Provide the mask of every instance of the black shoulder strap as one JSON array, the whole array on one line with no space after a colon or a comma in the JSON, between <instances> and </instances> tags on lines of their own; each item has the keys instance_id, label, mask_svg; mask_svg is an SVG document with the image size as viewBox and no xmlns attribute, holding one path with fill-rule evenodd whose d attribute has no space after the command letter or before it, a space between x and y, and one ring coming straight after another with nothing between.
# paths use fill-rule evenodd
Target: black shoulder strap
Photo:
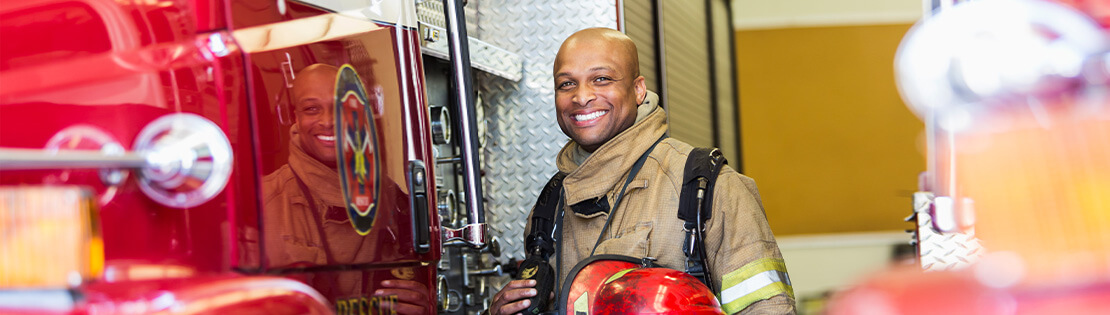
<instances>
[{"instance_id":1,"label":"black shoulder strap","mask_svg":"<svg viewBox=\"0 0 1110 315\"><path fill-rule=\"evenodd\" d=\"M677 216L685 222L684 229L686 235L682 250L687 257L686 266L686 272L698 278L711 290L716 292L712 280L713 278L708 267L706 250L704 244L704 236L705 222L712 216L713 190L718 173L727 162L719 150L714 148L695 148L688 156L685 166Z\"/></svg>"},{"instance_id":2,"label":"black shoulder strap","mask_svg":"<svg viewBox=\"0 0 1110 315\"><path fill-rule=\"evenodd\" d=\"M697 214L699 200L709 201L702 210L703 221L709 219L712 214L708 206L711 205L713 186L719 172L727 162L719 150L714 148L695 148L689 155L685 165L678 215L679 218L687 222L697 222ZM699 190L703 190L704 198L698 197Z\"/></svg>"},{"instance_id":3,"label":"black shoulder strap","mask_svg":"<svg viewBox=\"0 0 1110 315\"><path fill-rule=\"evenodd\" d=\"M555 226L555 217L559 207L563 188L562 181L568 174L563 172L557 172L547 183L542 190L534 206L533 213L530 220L531 227L529 235L527 235L525 240L526 250L530 254L538 250L541 255L546 259L555 251L553 235Z\"/></svg>"}]
</instances>

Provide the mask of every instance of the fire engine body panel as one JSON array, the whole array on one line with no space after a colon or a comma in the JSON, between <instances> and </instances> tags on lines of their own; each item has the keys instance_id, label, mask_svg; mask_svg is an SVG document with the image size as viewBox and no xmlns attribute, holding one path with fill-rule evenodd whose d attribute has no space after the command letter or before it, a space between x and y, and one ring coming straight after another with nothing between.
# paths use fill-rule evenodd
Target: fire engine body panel
<instances>
[{"instance_id":1,"label":"fire engine body panel","mask_svg":"<svg viewBox=\"0 0 1110 315\"><path fill-rule=\"evenodd\" d=\"M0 145L9 152L37 152L66 157L100 155L127 162L103 162L100 157L79 163L18 167L7 161L0 182L17 197L37 187L81 187L95 205L93 244L103 244L101 262L77 278L58 283L4 279L0 312L117 313L242 311L273 313L389 313L396 296L373 296L383 280L398 279L417 281L426 287L424 306L435 309L435 263L440 257L435 191L431 152L419 44L414 23L403 21L415 15L412 2L389 2L376 16L347 14L301 2L247 1L130 2L92 0L7 2L0 6L0 31L5 42L0 75ZM297 118L289 95L296 72L315 63L345 69L348 76L326 82L329 89L345 93L330 101L352 108L342 129L347 135L330 135L354 146L346 151L351 175L351 206L320 214L346 228L345 235L354 242L333 242L323 256L357 246L351 259L312 259L279 265L270 261L285 245L265 244L268 233L281 233L282 221L265 219L275 206L262 203L266 177L290 162L291 129ZM48 273L43 256L19 257L22 246L51 231L34 227L35 213L21 214L18 203L3 228L18 234L3 238L6 253L23 260L5 260L4 274ZM198 138L221 138L203 133L189 137L191 130L216 130L226 144L196 144ZM159 149L170 140L183 142L197 150ZM36 298L52 295L70 303L58 304Z\"/></svg>"},{"instance_id":2,"label":"fire engine body panel","mask_svg":"<svg viewBox=\"0 0 1110 315\"><path fill-rule=\"evenodd\" d=\"M376 314L396 312L397 303L415 304L426 313L473 314L485 309L523 256L523 224L541 186L555 170L553 158L567 140L555 124L550 67L562 38L588 26L624 29L625 2L472 0L467 4L430 0L30 0L0 4L0 313L309 313ZM376 294L390 280L419 284L423 301L406 301L394 294ZM654 12L633 29L661 27L661 13ZM469 79L460 69L477 69Z\"/></svg>"}]
</instances>

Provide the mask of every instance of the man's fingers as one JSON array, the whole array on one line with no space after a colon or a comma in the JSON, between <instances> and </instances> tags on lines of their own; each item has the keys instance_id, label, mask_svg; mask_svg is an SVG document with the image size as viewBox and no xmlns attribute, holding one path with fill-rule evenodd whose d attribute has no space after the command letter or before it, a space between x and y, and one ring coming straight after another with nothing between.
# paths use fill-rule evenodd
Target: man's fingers
<instances>
[{"instance_id":1,"label":"man's fingers","mask_svg":"<svg viewBox=\"0 0 1110 315\"><path fill-rule=\"evenodd\" d=\"M427 293L427 287L421 283L415 281L405 280L387 280L380 283L383 288L379 289L374 292L374 296L388 297L389 296L395 297L395 300L391 299L385 301L383 304L398 314L411 314L415 315L429 313L422 305L427 304L428 300Z\"/></svg>"},{"instance_id":2,"label":"man's fingers","mask_svg":"<svg viewBox=\"0 0 1110 315\"><path fill-rule=\"evenodd\" d=\"M509 282L502 290L524 288L533 287L536 285L536 281L531 279L525 280L514 280Z\"/></svg>"},{"instance_id":3,"label":"man's fingers","mask_svg":"<svg viewBox=\"0 0 1110 315\"><path fill-rule=\"evenodd\" d=\"M515 301L530 298L536 296L537 290L533 288L527 288L523 289L516 289L505 291L503 298L507 301Z\"/></svg>"},{"instance_id":4,"label":"man's fingers","mask_svg":"<svg viewBox=\"0 0 1110 315\"><path fill-rule=\"evenodd\" d=\"M536 295L536 291L533 287L537 284L535 280L512 280L495 295L490 307L491 314L514 314L524 310L528 307L531 302L526 299Z\"/></svg>"},{"instance_id":5,"label":"man's fingers","mask_svg":"<svg viewBox=\"0 0 1110 315\"><path fill-rule=\"evenodd\" d=\"M494 314L514 314L522 311L528 307L531 302L527 299L536 295L536 290L532 288L527 288L523 289L503 290L503 295L495 302L491 308L495 307L499 304L504 303L503 305L497 308L501 311Z\"/></svg>"},{"instance_id":6,"label":"man's fingers","mask_svg":"<svg viewBox=\"0 0 1110 315\"><path fill-rule=\"evenodd\" d=\"M523 300L516 302L507 304L500 307L500 311L499 314L516 314L524 310L531 305L529 300Z\"/></svg>"},{"instance_id":7,"label":"man's fingers","mask_svg":"<svg viewBox=\"0 0 1110 315\"><path fill-rule=\"evenodd\" d=\"M380 289L375 291L374 296L396 296L398 301L417 304L426 303L428 297L422 292L403 289Z\"/></svg>"}]
</instances>

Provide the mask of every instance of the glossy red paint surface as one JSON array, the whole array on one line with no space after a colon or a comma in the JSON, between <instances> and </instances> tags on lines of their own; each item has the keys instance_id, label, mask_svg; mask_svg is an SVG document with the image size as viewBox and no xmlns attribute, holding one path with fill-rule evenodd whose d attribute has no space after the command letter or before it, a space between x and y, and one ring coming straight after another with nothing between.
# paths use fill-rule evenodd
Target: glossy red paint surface
<instances>
[{"instance_id":1,"label":"glossy red paint surface","mask_svg":"<svg viewBox=\"0 0 1110 315\"><path fill-rule=\"evenodd\" d=\"M137 188L138 173L132 172L118 185L104 185L96 169L1 172L0 185L77 185L91 187L98 195L107 269L120 270L136 264L178 266L190 270L188 276L169 279L97 279L79 289L87 296L86 310L142 305L148 307L171 291L177 305L209 307L208 311L294 312L318 312L320 300L264 274L295 279L313 286L333 309L346 300L347 310L357 313L350 299L372 301L383 280L411 280L425 285L426 307L434 306L434 264L440 254L434 181L426 181L432 250L420 254L413 249L414 227L407 172L410 160L426 161L428 178L434 178L418 35L414 29L388 24L352 31L334 39L297 41L278 49L261 49L239 43L254 30L321 16L365 26L320 8L289 1L288 10L280 14L272 1L248 0L228 2L195 0L179 1L44 0L0 3L0 93L0 146L7 148L97 149L105 142L114 142L129 150L140 130L152 120L173 112L193 112L217 124L230 140L234 161L229 184L212 200L190 209L175 209L155 203ZM289 161L290 125L288 75L318 62L335 66L349 64L357 69L370 96L378 146L375 150L381 165L377 215L357 259L282 266L268 265L265 251L266 230L263 179ZM216 296L241 302L220 306L206 301ZM265 297L234 299L230 295ZM57 138L66 129L69 136ZM359 279L355 285L345 279Z\"/></svg>"},{"instance_id":2,"label":"glossy red paint surface","mask_svg":"<svg viewBox=\"0 0 1110 315\"><path fill-rule=\"evenodd\" d=\"M40 296L54 302L65 300L74 306L70 310L41 311L30 309L3 309L3 314L150 314L167 313L188 314L192 313L259 314L331 314L332 310L320 294L303 283L285 278L264 276L245 276L229 274L195 276L149 280L132 280L117 282L99 282L86 285L73 293L62 291L47 292ZM45 298L48 294L62 299Z\"/></svg>"},{"instance_id":3,"label":"glossy red paint surface","mask_svg":"<svg viewBox=\"0 0 1110 315\"><path fill-rule=\"evenodd\" d=\"M693 276L681 271L665 268L640 268L625 272L606 281L597 293L591 308L591 313L597 314L724 314L713 292Z\"/></svg>"},{"instance_id":4,"label":"glossy red paint surface","mask_svg":"<svg viewBox=\"0 0 1110 315\"><path fill-rule=\"evenodd\" d=\"M223 275L219 276L196 276L174 279L145 280L114 283L106 282L93 284L85 287L82 291L84 298L78 301L80 308L89 314L130 312L141 313L173 312L182 313L202 312L231 314L250 313L283 314L327 314L331 313L327 303L320 294L308 286L298 281L277 277Z\"/></svg>"},{"instance_id":5,"label":"glossy red paint surface","mask_svg":"<svg viewBox=\"0 0 1110 315\"><path fill-rule=\"evenodd\" d=\"M863 283L833 297L826 310L828 314L932 314L1101 314L1110 308L1110 285L1103 283L1078 286L1057 286L997 288L988 287L978 282L970 271L944 272L924 272L913 268L886 271L868 279Z\"/></svg>"},{"instance_id":6,"label":"glossy red paint surface","mask_svg":"<svg viewBox=\"0 0 1110 315\"><path fill-rule=\"evenodd\" d=\"M406 171L410 159L431 161L424 100L423 81L415 30L380 24L369 24L365 32L274 49L260 49L247 54L258 138L259 173L265 195L267 179L290 162L290 142L300 140L290 132L298 123L294 76L310 65L351 66L356 69L370 96L369 102L378 144L375 149L380 165L376 216L371 230L364 236L339 236L348 243L360 247L345 258L330 254L345 251L333 242L327 258L307 254L291 253L295 258L288 262L274 256L275 246L265 241L311 238L312 230L278 237L267 235L297 222L286 222L272 217L250 218L251 213L241 213L242 221L239 230L261 231L260 245L249 238L240 243L242 247L262 247L261 260L249 258L241 262L248 265L259 264L268 273L285 275L296 278L313 277L313 285L333 301L369 295L381 287L379 283L358 283L349 290L335 291L334 287L353 286L339 279L320 275L339 270L359 269L388 271L394 268L413 268L422 274L417 278L428 288L426 296L432 297L434 268L420 267L421 263L439 260L439 246L425 254L416 253L413 246L413 219ZM239 31L255 28L279 28L300 23L303 19L325 17L341 20L350 18L327 13L313 7L290 2L284 15L266 1L241 1L232 3L232 25L242 26ZM280 211L285 205L267 205L264 200L261 212ZM431 244L438 244L438 225L432 225ZM325 229L323 233L335 236L334 231ZM428 182L425 191L435 191ZM431 220L437 220L429 206Z\"/></svg>"},{"instance_id":7,"label":"glossy red paint surface","mask_svg":"<svg viewBox=\"0 0 1110 315\"><path fill-rule=\"evenodd\" d=\"M244 95L238 91L245 83L239 74L243 65L232 42L224 51L214 52L208 46L210 38L227 40L227 32L199 33L185 8L154 8L137 4L121 5L113 1L32 1L18 3L6 2L1 11L0 25L6 42L33 43L37 45L5 45L0 56L5 66L0 75L0 146L20 148L98 148L97 134L130 150L138 133L147 123L163 115L176 112L196 113L216 123L228 135L234 152L249 150L251 143L238 136L251 134L245 108L226 106ZM191 209L172 209L153 202L138 190L134 172L121 184L110 188L101 182L96 170L6 171L0 175L0 185L87 185L100 193L102 233L108 262L137 260L153 263L187 264L204 271L229 270L228 213L240 208L252 209L251 200L238 198L238 188L251 181L252 172L242 172L243 167L253 165L252 159L237 156L229 187L211 201ZM76 127L98 132L77 131L66 141L49 143L61 131ZM172 30L150 29L153 19L176 25ZM80 28L79 38L88 42L69 43L69 33Z\"/></svg>"},{"instance_id":8,"label":"glossy red paint surface","mask_svg":"<svg viewBox=\"0 0 1110 315\"><path fill-rule=\"evenodd\" d=\"M1063 4L1068 5L1088 15L1097 22L1104 28L1110 28L1110 2L1102 0L1053 0L1053 2L1057 2Z\"/></svg>"},{"instance_id":9,"label":"glossy red paint surface","mask_svg":"<svg viewBox=\"0 0 1110 315\"><path fill-rule=\"evenodd\" d=\"M418 31L413 29L408 29L401 33L400 42L402 52L401 57L404 61L398 71L400 79L411 87L407 91L406 109L413 118L409 123L407 128L411 131L413 136L407 139L406 146L413 149L414 159L424 161L428 179L437 179L435 161L432 155L432 141L430 119L428 112L428 103L424 75L423 61L420 45L421 40ZM427 212L430 223L430 242L432 249L427 253L419 256L422 261L439 261L441 252L440 247L442 234L439 213L436 205L438 198L434 180L429 180L426 185L429 206Z\"/></svg>"}]
</instances>

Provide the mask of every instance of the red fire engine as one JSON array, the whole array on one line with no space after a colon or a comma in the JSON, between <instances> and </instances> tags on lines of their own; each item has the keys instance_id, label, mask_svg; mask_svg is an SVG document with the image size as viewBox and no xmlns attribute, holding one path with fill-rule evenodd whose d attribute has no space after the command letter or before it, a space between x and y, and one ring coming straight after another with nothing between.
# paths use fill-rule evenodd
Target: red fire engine
<instances>
[{"instance_id":1,"label":"red fire engine","mask_svg":"<svg viewBox=\"0 0 1110 315\"><path fill-rule=\"evenodd\" d=\"M521 15L518 9L552 11L544 1L487 5L482 12L491 21L513 22L484 27L485 37L497 46L472 38L475 0L463 9L462 1L348 0L35 0L0 2L0 313L332 313L430 313L471 314L484 309L515 263L501 259L498 236L505 237L508 251L522 253L522 224L496 221L496 232L486 226L484 202L521 215L535 198L508 190L529 190L528 184L504 185L500 179L484 194L478 156L484 151L487 163L513 163L512 167L485 166L492 173L510 172L537 181L549 176L548 160L523 161L483 150L487 133L482 109L513 110L506 100L550 104L522 74L542 70L559 45L556 37L523 36L518 33L558 29L565 34L590 26L623 27L621 1L597 5L565 4L559 13L581 21L539 24ZM530 155L553 154L563 137L543 119L520 119L551 130L540 140L523 139ZM502 47L511 47L548 61L530 61ZM483 107L477 90L494 100ZM500 37L492 28L519 35ZM551 74L531 76L547 82ZM552 144L537 150L536 141Z\"/></svg>"},{"instance_id":2,"label":"red fire engine","mask_svg":"<svg viewBox=\"0 0 1110 315\"><path fill-rule=\"evenodd\" d=\"M0 2L0 171L0 313L292 313L389 314L408 307L421 313L435 313L445 285L437 277L442 234L479 249L486 243L479 207L463 230L442 231L439 223L431 132L414 4L409 1L279 1L36 0Z\"/></svg>"}]
</instances>

